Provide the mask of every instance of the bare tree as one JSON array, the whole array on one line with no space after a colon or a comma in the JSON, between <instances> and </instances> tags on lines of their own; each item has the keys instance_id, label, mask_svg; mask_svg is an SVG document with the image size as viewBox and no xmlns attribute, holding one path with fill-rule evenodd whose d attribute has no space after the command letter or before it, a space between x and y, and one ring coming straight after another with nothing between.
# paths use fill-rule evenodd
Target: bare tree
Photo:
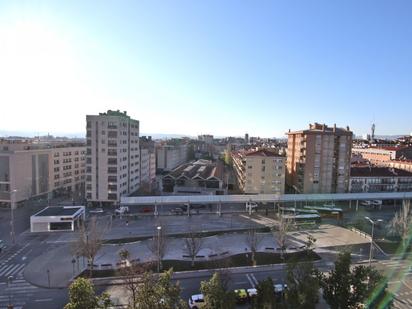
<instances>
[{"instance_id":1,"label":"bare tree","mask_svg":"<svg viewBox=\"0 0 412 309\"><path fill-rule=\"evenodd\" d=\"M248 246L249 246L251 251L251 255L252 265L255 266L256 264L255 256L257 249L257 248L262 240L262 236L257 233L256 229L253 228L249 230L246 236L246 242Z\"/></svg>"},{"instance_id":2,"label":"bare tree","mask_svg":"<svg viewBox=\"0 0 412 309\"><path fill-rule=\"evenodd\" d=\"M410 211L410 200L403 200L402 209L396 213L393 219L389 222L388 227L387 225L390 234L402 237L404 249L406 247L408 238L411 231L412 217Z\"/></svg>"},{"instance_id":3,"label":"bare tree","mask_svg":"<svg viewBox=\"0 0 412 309\"><path fill-rule=\"evenodd\" d=\"M129 294L129 308L137 308L138 304L138 292L139 286L142 282L143 274L147 272L151 267L151 263L140 263L132 262L120 267L119 270L123 280L125 288ZM119 252L119 257L122 262L130 258L130 254L128 250L124 249Z\"/></svg>"},{"instance_id":4,"label":"bare tree","mask_svg":"<svg viewBox=\"0 0 412 309\"><path fill-rule=\"evenodd\" d=\"M286 218L282 215L280 215L278 227L277 232L274 228L273 230L273 234L280 247L281 251L281 258L283 261L286 247L286 245L288 234L287 234L290 230L292 226L292 220Z\"/></svg>"},{"instance_id":5,"label":"bare tree","mask_svg":"<svg viewBox=\"0 0 412 309\"><path fill-rule=\"evenodd\" d=\"M103 242L102 237L106 229L105 227L99 226L97 222L96 217L92 217L90 221L87 226L84 223L80 224L78 233L77 234L77 238L73 245L74 246L73 250L78 256L82 256L86 257L88 262L90 271L89 275L92 276L94 265L94 261L97 253L100 249Z\"/></svg>"},{"instance_id":6,"label":"bare tree","mask_svg":"<svg viewBox=\"0 0 412 309\"><path fill-rule=\"evenodd\" d=\"M185 239L185 242L186 250L191 259L191 266L194 267L195 258L201 248L203 243L203 239L200 236L200 235L192 231L190 231Z\"/></svg>"},{"instance_id":7,"label":"bare tree","mask_svg":"<svg viewBox=\"0 0 412 309\"><path fill-rule=\"evenodd\" d=\"M162 227L157 229L156 233L154 234L153 238L148 241L147 245L149 249L153 254L155 256L158 263L158 271L159 273L162 267L162 259L166 251L166 245L167 239L165 230L164 226Z\"/></svg>"}]
</instances>

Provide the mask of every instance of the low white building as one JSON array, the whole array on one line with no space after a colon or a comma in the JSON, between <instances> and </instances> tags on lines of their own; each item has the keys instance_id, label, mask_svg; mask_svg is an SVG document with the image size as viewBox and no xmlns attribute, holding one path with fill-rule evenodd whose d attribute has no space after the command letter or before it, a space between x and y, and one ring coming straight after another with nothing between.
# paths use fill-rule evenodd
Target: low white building
<instances>
[{"instance_id":1,"label":"low white building","mask_svg":"<svg viewBox=\"0 0 412 309\"><path fill-rule=\"evenodd\" d=\"M53 207L47 207L39 212L35 214L30 217L30 226L31 232L42 232L65 231L73 231L77 229L80 223L85 220L85 206L55 206Z\"/></svg>"}]
</instances>

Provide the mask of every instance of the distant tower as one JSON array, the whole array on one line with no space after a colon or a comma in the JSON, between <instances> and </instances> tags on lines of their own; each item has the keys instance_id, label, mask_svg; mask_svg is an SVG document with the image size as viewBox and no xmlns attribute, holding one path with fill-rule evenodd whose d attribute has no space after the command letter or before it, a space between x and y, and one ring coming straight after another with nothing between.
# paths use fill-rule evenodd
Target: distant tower
<instances>
[{"instance_id":1,"label":"distant tower","mask_svg":"<svg viewBox=\"0 0 412 309\"><path fill-rule=\"evenodd\" d=\"M249 143L249 137L248 133L245 134L244 143L247 144Z\"/></svg>"},{"instance_id":2,"label":"distant tower","mask_svg":"<svg viewBox=\"0 0 412 309\"><path fill-rule=\"evenodd\" d=\"M371 129L371 140L374 141L375 139L375 125L373 122Z\"/></svg>"}]
</instances>

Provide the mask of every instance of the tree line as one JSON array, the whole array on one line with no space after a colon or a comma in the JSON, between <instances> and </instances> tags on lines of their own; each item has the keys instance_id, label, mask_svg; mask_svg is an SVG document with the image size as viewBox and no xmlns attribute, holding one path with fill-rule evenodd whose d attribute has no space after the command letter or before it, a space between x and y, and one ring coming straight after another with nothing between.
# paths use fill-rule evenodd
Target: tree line
<instances>
[{"instance_id":1,"label":"tree line","mask_svg":"<svg viewBox=\"0 0 412 309\"><path fill-rule=\"evenodd\" d=\"M328 272L320 272L311 261L300 262L296 261L288 263L286 267L286 276L284 280L286 288L280 297L274 293L274 283L270 277L259 282L256 287L256 296L251 299L250 308L255 309L315 309L320 297L324 299L331 309L389 308L391 304L390 296L386 290L386 283L381 274L373 267L361 265L351 266L351 253L342 251L338 256L333 269ZM126 307L130 309L179 309L188 308L187 300L181 298L181 288L179 282L172 280L173 273L172 269L159 274L150 272L150 265L128 264L121 270L124 278L123 288L127 290L128 297ZM236 305L236 294L229 289L229 275L226 271L215 272L210 279L201 282L200 291L203 295L204 301L202 308L209 309L234 309ZM69 289L69 302L64 309L85 309L112 308L113 304L108 294L96 295L91 280L84 278L78 278L71 285ZM121 252L122 260L128 257L126 252Z\"/></svg>"}]
</instances>

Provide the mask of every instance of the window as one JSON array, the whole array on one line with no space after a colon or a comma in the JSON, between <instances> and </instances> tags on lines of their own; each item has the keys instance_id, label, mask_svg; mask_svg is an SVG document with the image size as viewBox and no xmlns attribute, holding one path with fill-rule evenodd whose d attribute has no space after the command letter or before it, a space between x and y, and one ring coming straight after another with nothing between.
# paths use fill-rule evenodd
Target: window
<instances>
[{"instance_id":1,"label":"window","mask_svg":"<svg viewBox=\"0 0 412 309\"><path fill-rule=\"evenodd\" d=\"M108 137L111 138L117 138L117 131L108 131Z\"/></svg>"}]
</instances>

